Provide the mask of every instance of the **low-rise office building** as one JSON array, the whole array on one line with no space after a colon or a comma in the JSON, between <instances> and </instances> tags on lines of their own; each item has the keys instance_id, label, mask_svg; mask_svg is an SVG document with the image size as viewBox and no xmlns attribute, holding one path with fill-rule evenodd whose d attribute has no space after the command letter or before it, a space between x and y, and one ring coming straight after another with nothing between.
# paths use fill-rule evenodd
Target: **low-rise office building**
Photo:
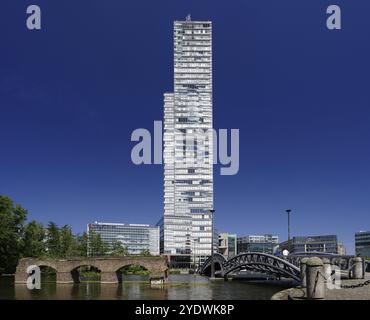
<instances>
[{"instance_id":1,"label":"low-rise office building","mask_svg":"<svg viewBox=\"0 0 370 320\"><path fill-rule=\"evenodd\" d=\"M355 245L356 255L363 257L365 257L370 258L370 231L360 231L355 234Z\"/></svg>"},{"instance_id":2,"label":"low-rise office building","mask_svg":"<svg viewBox=\"0 0 370 320\"><path fill-rule=\"evenodd\" d=\"M108 247L108 251L112 246L113 242L117 241L121 242L123 246L127 248L129 254L140 254L148 250L151 255L159 255L160 252L159 247L159 228L151 226L147 224L132 224L110 223L95 222L87 225L87 231L90 240L91 233L99 234L102 239Z\"/></svg>"},{"instance_id":3,"label":"low-rise office building","mask_svg":"<svg viewBox=\"0 0 370 320\"><path fill-rule=\"evenodd\" d=\"M258 252L263 253L274 254L277 249L279 244L279 237L271 234L266 234L264 235L249 235L237 238L237 250L238 254L246 252Z\"/></svg>"},{"instance_id":4,"label":"low-rise office building","mask_svg":"<svg viewBox=\"0 0 370 320\"><path fill-rule=\"evenodd\" d=\"M287 250L291 253L298 254L303 253L314 252L336 254L341 254L345 253L344 245L340 243L336 235L318 235L316 236L295 236L289 241L284 242L280 244L280 251Z\"/></svg>"},{"instance_id":5,"label":"low-rise office building","mask_svg":"<svg viewBox=\"0 0 370 320\"><path fill-rule=\"evenodd\" d=\"M229 259L237 255L237 234L221 233L218 236L219 243L218 244L218 252L223 255L224 255L225 258Z\"/></svg>"}]
</instances>

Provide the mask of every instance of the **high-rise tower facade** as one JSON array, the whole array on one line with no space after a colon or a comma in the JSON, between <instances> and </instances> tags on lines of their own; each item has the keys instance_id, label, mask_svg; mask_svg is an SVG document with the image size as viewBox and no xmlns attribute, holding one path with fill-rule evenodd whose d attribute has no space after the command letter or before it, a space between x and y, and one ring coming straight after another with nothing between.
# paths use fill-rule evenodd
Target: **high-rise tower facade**
<instances>
[{"instance_id":1,"label":"high-rise tower facade","mask_svg":"<svg viewBox=\"0 0 370 320\"><path fill-rule=\"evenodd\" d=\"M213 207L213 164L212 117L212 23L208 21L191 21L189 15L185 21L174 21L174 93L164 93L164 216L160 222L161 230L161 252L171 255L172 264L185 265L192 261L198 262L211 254L213 217L210 211Z\"/></svg>"}]
</instances>

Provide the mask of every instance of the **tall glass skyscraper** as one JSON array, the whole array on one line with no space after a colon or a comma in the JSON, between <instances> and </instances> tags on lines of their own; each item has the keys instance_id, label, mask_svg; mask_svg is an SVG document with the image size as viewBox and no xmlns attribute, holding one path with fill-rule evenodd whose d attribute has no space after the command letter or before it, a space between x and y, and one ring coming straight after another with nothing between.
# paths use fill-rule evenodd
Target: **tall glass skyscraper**
<instances>
[{"instance_id":1,"label":"tall glass skyscraper","mask_svg":"<svg viewBox=\"0 0 370 320\"><path fill-rule=\"evenodd\" d=\"M213 208L213 167L212 114L212 23L208 21L191 21L190 16L184 21L174 21L174 93L164 93L164 214L163 219L158 223L161 227L161 252L170 255L172 264L181 264L186 265L190 259L203 259L211 254L212 232L213 217L209 210Z\"/></svg>"}]
</instances>

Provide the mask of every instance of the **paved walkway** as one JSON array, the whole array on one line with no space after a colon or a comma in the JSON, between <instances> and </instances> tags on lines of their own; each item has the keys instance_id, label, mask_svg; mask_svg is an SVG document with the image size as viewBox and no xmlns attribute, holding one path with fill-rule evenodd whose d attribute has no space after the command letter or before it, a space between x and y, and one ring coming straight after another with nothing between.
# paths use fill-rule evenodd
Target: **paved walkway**
<instances>
[{"instance_id":1,"label":"paved walkway","mask_svg":"<svg viewBox=\"0 0 370 320\"><path fill-rule=\"evenodd\" d=\"M326 300L370 300L370 285L368 285L363 287L351 289L328 290L326 292ZM370 280L370 274L368 273L367 272L365 279L355 280L343 280L342 283L344 285L354 285L365 282L366 280Z\"/></svg>"},{"instance_id":2,"label":"paved walkway","mask_svg":"<svg viewBox=\"0 0 370 320\"><path fill-rule=\"evenodd\" d=\"M335 289L331 290L327 289L326 294L325 300L370 300L370 285L368 285L363 287L351 289ZM293 288L285 290L279 292L272 297L272 300L298 300L306 298L306 293L304 289L300 288ZM370 280L370 273L367 273L365 279L355 280L344 279L342 282L343 285L354 285L365 282L366 280Z\"/></svg>"}]
</instances>

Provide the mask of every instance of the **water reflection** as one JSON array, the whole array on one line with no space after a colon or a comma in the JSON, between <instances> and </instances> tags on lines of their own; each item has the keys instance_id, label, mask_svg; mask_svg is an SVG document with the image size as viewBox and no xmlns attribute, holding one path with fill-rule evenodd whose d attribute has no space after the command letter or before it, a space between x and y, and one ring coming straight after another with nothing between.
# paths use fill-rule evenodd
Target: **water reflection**
<instances>
[{"instance_id":1,"label":"water reflection","mask_svg":"<svg viewBox=\"0 0 370 320\"><path fill-rule=\"evenodd\" d=\"M164 285L151 286L146 276L127 276L124 282L117 284L101 284L98 282L84 282L77 284L56 284L55 282L43 281L41 290L28 290L24 284L14 284L14 278L10 277L0 277L0 299L17 299L22 300L49 299L76 300L83 299L87 300L94 299L108 299L131 300L135 299L148 300L190 300L199 299L203 300L240 299L270 299L273 294L290 285L289 283L276 285L272 285L267 283L259 284L247 282L231 281L215 281L211 282L205 277L190 275L171 275L168 282Z\"/></svg>"}]
</instances>

